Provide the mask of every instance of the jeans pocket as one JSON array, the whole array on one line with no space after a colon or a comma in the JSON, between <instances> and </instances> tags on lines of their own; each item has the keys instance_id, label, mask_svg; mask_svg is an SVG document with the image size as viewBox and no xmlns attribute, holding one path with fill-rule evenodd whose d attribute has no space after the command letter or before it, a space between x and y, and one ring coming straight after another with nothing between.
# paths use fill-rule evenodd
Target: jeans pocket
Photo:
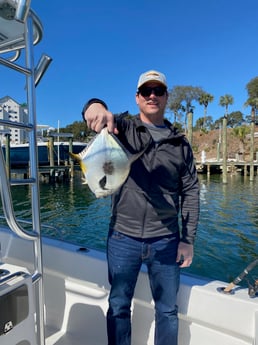
<instances>
[{"instance_id":1,"label":"jeans pocket","mask_svg":"<svg viewBox=\"0 0 258 345\"><path fill-rule=\"evenodd\" d=\"M164 237L164 241L167 242L172 242L174 241L179 242L180 239L179 232L175 232L177 233L174 233L171 235Z\"/></svg>"},{"instance_id":2,"label":"jeans pocket","mask_svg":"<svg viewBox=\"0 0 258 345\"><path fill-rule=\"evenodd\" d=\"M125 237L125 235L115 230L110 230L109 233L109 237L116 240L123 240Z\"/></svg>"}]
</instances>

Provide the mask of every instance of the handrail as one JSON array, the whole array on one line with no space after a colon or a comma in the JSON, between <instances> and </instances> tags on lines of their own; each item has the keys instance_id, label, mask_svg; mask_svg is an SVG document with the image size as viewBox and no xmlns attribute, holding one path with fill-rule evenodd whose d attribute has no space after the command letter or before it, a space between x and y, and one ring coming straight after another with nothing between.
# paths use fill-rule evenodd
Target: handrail
<instances>
[{"instance_id":1,"label":"handrail","mask_svg":"<svg viewBox=\"0 0 258 345\"><path fill-rule=\"evenodd\" d=\"M24 30L24 24L22 23L18 23L18 22L14 20L10 20L5 22L5 25L10 25L15 24L17 30L21 29L21 32L18 32L19 36L8 39L5 41L1 41L0 44L0 54L7 53L25 48L26 47L26 43L23 30ZM43 35L43 28L41 23L38 17L35 12L31 9L29 11L29 15L27 15L33 19L33 32L32 37L33 43L34 45L38 44L41 40ZM12 59L12 61L16 61L14 60ZM18 59L18 54L17 57Z\"/></svg>"},{"instance_id":2,"label":"handrail","mask_svg":"<svg viewBox=\"0 0 258 345\"><path fill-rule=\"evenodd\" d=\"M38 234L36 233L30 233L28 232L19 225L16 220L14 213L12 201L11 197L10 184L7 177L5 162L3 151L1 146L0 151L0 177L1 175L0 184L1 197L2 201L3 209L6 219L7 223L12 231L22 238L25 239L30 240L34 240L38 238Z\"/></svg>"},{"instance_id":3,"label":"handrail","mask_svg":"<svg viewBox=\"0 0 258 345\"><path fill-rule=\"evenodd\" d=\"M10 179L10 185L14 186L15 185L31 185L35 183L36 182L35 178L29 178L25 179L25 178L23 179Z\"/></svg>"},{"instance_id":4,"label":"handrail","mask_svg":"<svg viewBox=\"0 0 258 345\"><path fill-rule=\"evenodd\" d=\"M45 224L41 224L41 227L47 229L52 230L59 236L58 239L63 240L63 235L61 229L57 228L57 227ZM18 219L16 218L19 223L23 223L28 225L32 225L32 222L24 219ZM5 218L4 216L0 216L0 220ZM1 251L1 247L0 249Z\"/></svg>"},{"instance_id":5,"label":"handrail","mask_svg":"<svg viewBox=\"0 0 258 345\"><path fill-rule=\"evenodd\" d=\"M28 273L22 272L23 271L20 271L13 273L10 275L3 277L5 278L0 279L0 283L1 285L7 282L8 282L14 278L22 276L24 277L28 277L29 276Z\"/></svg>"},{"instance_id":6,"label":"handrail","mask_svg":"<svg viewBox=\"0 0 258 345\"><path fill-rule=\"evenodd\" d=\"M13 127L21 129L32 130L33 126L30 124L25 124L21 122L15 122L13 121L0 119L0 124L4 126ZM0 65L1 63L1 57L0 59Z\"/></svg>"},{"instance_id":7,"label":"handrail","mask_svg":"<svg viewBox=\"0 0 258 345\"><path fill-rule=\"evenodd\" d=\"M26 75L29 75L31 73L30 70L27 69L18 65L11 61L5 59L1 57L0 56L0 60L1 64L5 66L13 69L22 73Z\"/></svg>"}]
</instances>

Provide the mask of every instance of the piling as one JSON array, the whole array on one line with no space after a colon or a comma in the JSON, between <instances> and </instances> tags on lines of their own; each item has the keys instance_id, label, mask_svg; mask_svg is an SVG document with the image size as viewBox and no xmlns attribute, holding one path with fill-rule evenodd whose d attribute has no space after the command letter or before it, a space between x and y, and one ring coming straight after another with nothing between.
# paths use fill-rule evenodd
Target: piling
<instances>
[{"instance_id":1,"label":"piling","mask_svg":"<svg viewBox=\"0 0 258 345\"><path fill-rule=\"evenodd\" d=\"M223 128L222 138L223 154L223 164L222 179L224 184L228 183L227 182L227 118L225 115L222 122Z\"/></svg>"},{"instance_id":2,"label":"piling","mask_svg":"<svg viewBox=\"0 0 258 345\"><path fill-rule=\"evenodd\" d=\"M70 176L72 180L74 177L74 162L72 158L71 157L70 155L69 159L70 171ZM72 153L73 143L73 139L71 136L69 139L69 153Z\"/></svg>"},{"instance_id":3,"label":"piling","mask_svg":"<svg viewBox=\"0 0 258 345\"><path fill-rule=\"evenodd\" d=\"M251 131L250 140L251 138L250 149L250 181L254 181L254 129L255 125L254 120L254 114L253 114L252 114ZM253 109L252 112L253 113Z\"/></svg>"},{"instance_id":4,"label":"piling","mask_svg":"<svg viewBox=\"0 0 258 345\"><path fill-rule=\"evenodd\" d=\"M54 165L54 137L50 135L48 143L49 155L49 161L50 167L53 167ZM52 181L55 179L55 170L52 168L50 168L49 176L49 180Z\"/></svg>"}]
</instances>

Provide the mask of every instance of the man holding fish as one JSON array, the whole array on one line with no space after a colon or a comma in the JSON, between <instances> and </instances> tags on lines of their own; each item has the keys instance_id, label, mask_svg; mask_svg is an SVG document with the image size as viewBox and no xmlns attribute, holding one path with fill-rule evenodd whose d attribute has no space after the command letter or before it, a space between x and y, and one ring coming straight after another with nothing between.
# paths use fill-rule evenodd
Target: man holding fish
<instances>
[{"instance_id":1,"label":"man holding fish","mask_svg":"<svg viewBox=\"0 0 258 345\"><path fill-rule=\"evenodd\" d=\"M180 268L191 266L193 255L193 246L196 234L199 212L199 185L191 148L185 136L181 133L168 121L164 117L168 96L166 77L163 73L152 70L141 74L137 85L136 102L139 108L139 115L127 120L122 116L115 117L109 110L105 102L97 98L89 100L84 107L82 114L89 128L99 133L106 126L107 132L118 139L121 147L135 158L131 160L127 174L121 185L112 191L112 213L107 245L108 270L111 287L109 298L109 307L107 315L108 345L131 345L131 315L130 308L139 271L143 262L147 266L150 285L155 306L155 345L178 345L178 323L176 299L179 286ZM101 188L106 189L108 173L99 182ZM179 227L179 215L182 219ZM113 164L112 158L108 166Z\"/></svg>"}]
</instances>

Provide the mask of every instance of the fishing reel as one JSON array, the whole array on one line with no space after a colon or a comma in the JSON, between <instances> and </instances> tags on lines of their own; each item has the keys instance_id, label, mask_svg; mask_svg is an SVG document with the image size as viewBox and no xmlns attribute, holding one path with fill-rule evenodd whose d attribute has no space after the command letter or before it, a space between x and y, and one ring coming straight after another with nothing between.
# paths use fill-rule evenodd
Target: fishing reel
<instances>
[{"instance_id":1,"label":"fishing reel","mask_svg":"<svg viewBox=\"0 0 258 345\"><path fill-rule=\"evenodd\" d=\"M255 280L254 280L253 284L249 284L251 283L247 280L248 284L248 295L252 298L256 297L257 295L258 297L258 279L257 279Z\"/></svg>"}]
</instances>

